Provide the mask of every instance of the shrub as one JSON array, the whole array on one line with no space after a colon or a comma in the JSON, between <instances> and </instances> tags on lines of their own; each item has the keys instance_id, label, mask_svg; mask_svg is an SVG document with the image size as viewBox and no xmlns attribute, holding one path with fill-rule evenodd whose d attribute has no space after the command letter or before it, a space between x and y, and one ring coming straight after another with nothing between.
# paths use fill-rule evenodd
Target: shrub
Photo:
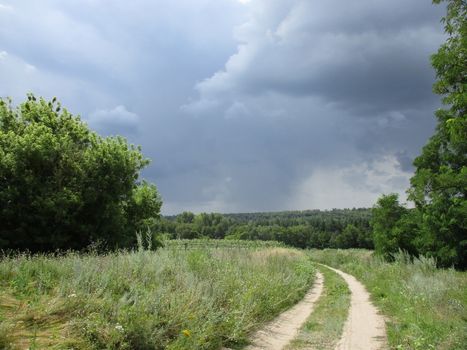
<instances>
[{"instance_id":1,"label":"shrub","mask_svg":"<svg viewBox=\"0 0 467 350\"><path fill-rule=\"evenodd\" d=\"M135 242L135 231L143 229L149 219L158 215L162 203L155 186L138 180L140 170L150 162L142 156L140 148L129 144L123 137L102 137L90 130L84 122L61 107L55 98L48 102L42 98L37 99L31 93L25 102L15 109L9 100L0 100L0 248L39 251L62 249L79 249L97 240L104 241L110 246L127 246Z\"/></svg>"}]
</instances>

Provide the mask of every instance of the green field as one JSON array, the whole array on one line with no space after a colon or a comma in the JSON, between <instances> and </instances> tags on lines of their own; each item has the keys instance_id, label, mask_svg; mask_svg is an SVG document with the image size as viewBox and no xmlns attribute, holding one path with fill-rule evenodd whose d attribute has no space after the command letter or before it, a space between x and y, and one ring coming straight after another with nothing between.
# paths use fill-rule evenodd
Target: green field
<instances>
[{"instance_id":1,"label":"green field","mask_svg":"<svg viewBox=\"0 0 467 350\"><path fill-rule=\"evenodd\" d=\"M286 248L273 242L195 240L167 242L166 247L156 250L123 251L103 254L91 253L82 254L68 253L59 256L23 254L1 258L0 266L0 349L200 349L243 348L255 330L301 299L312 284L317 268L324 274L324 291L298 336L287 349L333 349L340 337L349 306L349 291L344 281L335 273L321 266L315 267L314 261L330 265L352 274L364 284L386 319L390 348L411 350L432 349L458 350L467 348L467 273L449 269L436 269L433 261L428 259L411 260L401 253L393 263L384 262L367 250L319 250L303 251Z\"/></svg>"},{"instance_id":2,"label":"green field","mask_svg":"<svg viewBox=\"0 0 467 350\"><path fill-rule=\"evenodd\" d=\"M160 249L155 252L145 250L98 255L93 253L82 255L70 253L59 256L48 255L3 257L0 264L0 349L219 349L223 346L237 348L246 344L249 333L260 325L301 299L313 281L315 270L308 257L303 252L278 247L260 248L251 243L252 249L243 244L239 249L196 247L187 250L172 247Z\"/></svg>"}]
</instances>

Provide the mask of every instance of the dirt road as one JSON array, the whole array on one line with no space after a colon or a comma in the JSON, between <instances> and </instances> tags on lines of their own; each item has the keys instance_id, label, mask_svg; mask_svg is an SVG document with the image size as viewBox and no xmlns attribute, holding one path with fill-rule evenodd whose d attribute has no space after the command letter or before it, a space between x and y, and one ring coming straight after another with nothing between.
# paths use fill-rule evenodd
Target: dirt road
<instances>
[{"instance_id":1,"label":"dirt road","mask_svg":"<svg viewBox=\"0 0 467 350\"><path fill-rule=\"evenodd\" d=\"M369 294L366 290L364 286L351 275L325 265L321 265L337 273L345 280L349 287L351 294L351 303L347 320L344 326L343 334L336 347L335 350L382 350L387 348L387 341L384 318L378 312L375 306L371 303ZM244 349L246 350L281 350L297 336L300 329L312 312L315 305L323 290L323 276L318 271L315 283L311 290L307 293L303 300L290 309L278 316L277 318L253 335L252 344Z\"/></svg>"},{"instance_id":2,"label":"dirt road","mask_svg":"<svg viewBox=\"0 0 467 350\"><path fill-rule=\"evenodd\" d=\"M387 345L387 341L384 320L370 300L369 295L364 286L354 277L339 270L326 266L340 275L347 283L351 292L351 304L348 318L345 324L342 336L335 350L375 350L386 349Z\"/></svg>"},{"instance_id":3,"label":"dirt road","mask_svg":"<svg viewBox=\"0 0 467 350\"><path fill-rule=\"evenodd\" d=\"M299 330L313 310L315 303L319 298L323 289L323 277L321 273L317 272L316 280L312 288L305 296L303 300L290 309L280 315L264 328L257 332L252 339L252 345L248 346L245 350L282 350L291 340L295 338Z\"/></svg>"},{"instance_id":4,"label":"dirt road","mask_svg":"<svg viewBox=\"0 0 467 350\"><path fill-rule=\"evenodd\" d=\"M364 286L351 275L325 265L321 265L330 269L340 275L347 283L351 292L351 303L347 320L344 326L343 334L336 347L335 350L382 350L387 348L387 340L384 319L378 312L375 306L371 303L369 295ZM280 315L273 321L255 334L252 339L252 345L248 346L245 350L281 350L297 336L300 329L312 311L323 290L323 276L318 272L315 284L310 291L306 294L305 298L293 307Z\"/></svg>"}]
</instances>

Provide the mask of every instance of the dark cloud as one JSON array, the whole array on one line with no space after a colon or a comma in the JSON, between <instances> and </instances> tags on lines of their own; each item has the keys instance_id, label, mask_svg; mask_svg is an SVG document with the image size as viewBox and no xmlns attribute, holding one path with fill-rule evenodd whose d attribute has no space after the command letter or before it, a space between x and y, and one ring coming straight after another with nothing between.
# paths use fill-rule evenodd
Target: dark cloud
<instances>
[{"instance_id":1,"label":"dark cloud","mask_svg":"<svg viewBox=\"0 0 467 350\"><path fill-rule=\"evenodd\" d=\"M245 211L370 206L381 192L404 192L413 169L410 164L434 128L433 110L439 105L439 98L430 93L434 77L428 58L444 39L440 22L444 9L425 0L403 1L363 0L356 2L337 0L253 0L244 5L236 0L118 1L106 2L83 0L30 2L0 0L0 96L12 96L19 102L28 90L47 97L57 96L73 112L80 115L102 134L121 133L143 147L144 154L154 161L143 175L156 183L164 198L164 213L172 213L184 210L204 211Z\"/></svg>"},{"instance_id":2,"label":"dark cloud","mask_svg":"<svg viewBox=\"0 0 467 350\"><path fill-rule=\"evenodd\" d=\"M373 115L377 113L396 109L417 108L433 99L430 87L434 77L429 61L429 55L437 48L443 37L433 19L435 12L441 18L441 10L420 2L393 1L389 4L383 1L361 1L356 5L350 2L330 1L325 4L311 1L278 1L264 6L264 11L272 13L276 16L259 13L243 26L238 35L242 42L237 53L230 58L224 69L198 85L201 98L197 105L213 103L223 99L231 100L272 91L285 95L318 96L342 108L349 109L355 113ZM271 24L270 17L281 18ZM285 10L283 4L289 4ZM263 1L258 1L260 8ZM282 17L277 15L282 12Z\"/></svg>"}]
</instances>

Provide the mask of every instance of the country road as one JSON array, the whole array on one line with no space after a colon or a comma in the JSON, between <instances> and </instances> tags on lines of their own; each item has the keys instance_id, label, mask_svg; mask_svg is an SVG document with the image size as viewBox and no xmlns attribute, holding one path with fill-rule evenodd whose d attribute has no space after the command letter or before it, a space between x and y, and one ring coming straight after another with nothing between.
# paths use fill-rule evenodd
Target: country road
<instances>
[{"instance_id":1,"label":"country road","mask_svg":"<svg viewBox=\"0 0 467 350\"><path fill-rule=\"evenodd\" d=\"M320 265L333 271L341 276L348 285L351 293L351 303L350 307L341 338L337 344L335 350L381 350L387 348L387 341L384 318L379 313L375 306L371 303L369 294L361 283L353 276L328 266L320 264ZM312 312L323 290L324 278L322 274L318 272L316 280L313 286L303 299L290 309L281 314L274 320L258 331L253 335L251 341L252 345L245 348L245 350L279 350L283 349L297 336L300 329Z\"/></svg>"},{"instance_id":2,"label":"country road","mask_svg":"<svg viewBox=\"0 0 467 350\"><path fill-rule=\"evenodd\" d=\"M336 269L323 265L340 275L347 283L351 292L351 304L348 317L344 327L342 336L335 350L378 350L387 348L387 341L384 318L379 313L375 306L371 303L369 294L361 283L353 276Z\"/></svg>"}]
</instances>

